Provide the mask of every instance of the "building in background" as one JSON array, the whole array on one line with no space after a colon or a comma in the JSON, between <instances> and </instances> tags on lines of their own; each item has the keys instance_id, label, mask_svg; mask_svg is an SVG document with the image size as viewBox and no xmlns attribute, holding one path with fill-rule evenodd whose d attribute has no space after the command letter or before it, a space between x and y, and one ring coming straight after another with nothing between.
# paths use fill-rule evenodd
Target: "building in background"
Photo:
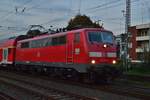
<instances>
[{"instance_id":1,"label":"building in background","mask_svg":"<svg viewBox=\"0 0 150 100\"><path fill-rule=\"evenodd\" d=\"M121 34L116 36L115 35L115 39L117 46L117 57L121 59L125 58L122 56L124 56L125 44L125 34Z\"/></svg>"},{"instance_id":2,"label":"building in background","mask_svg":"<svg viewBox=\"0 0 150 100\"><path fill-rule=\"evenodd\" d=\"M129 52L129 57L130 57L132 61L142 61L144 60L144 56L145 52L149 52L150 50L150 23L148 24L144 24L133 26L132 25L129 29L129 31L132 35L132 37L130 37L129 42L129 50L128 48Z\"/></svg>"}]
</instances>

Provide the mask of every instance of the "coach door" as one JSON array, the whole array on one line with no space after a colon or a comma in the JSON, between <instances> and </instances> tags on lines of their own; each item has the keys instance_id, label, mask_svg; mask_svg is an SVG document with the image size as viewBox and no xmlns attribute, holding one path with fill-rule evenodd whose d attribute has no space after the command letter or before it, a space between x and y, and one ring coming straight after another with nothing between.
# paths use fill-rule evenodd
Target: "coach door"
<instances>
[{"instance_id":1,"label":"coach door","mask_svg":"<svg viewBox=\"0 0 150 100\"><path fill-rule=\"evenodd\" d=\"M4 48L6 49L3 49L3 53L2 60L3 63L7 63L8 57L8 48Z\"/></svg>"},{"instance_id":2,"label":"coach door","mask_svg":"<svg viewBox=\"0 0 150 100\"><path fill-rule=\"evenodd\" d=\"M74 38L73 34L68 34L67 37L66 51L66 63L69 64L73 64L74 56L74 44L73 40L74 42Z\"/></svg>"}]
</instances>

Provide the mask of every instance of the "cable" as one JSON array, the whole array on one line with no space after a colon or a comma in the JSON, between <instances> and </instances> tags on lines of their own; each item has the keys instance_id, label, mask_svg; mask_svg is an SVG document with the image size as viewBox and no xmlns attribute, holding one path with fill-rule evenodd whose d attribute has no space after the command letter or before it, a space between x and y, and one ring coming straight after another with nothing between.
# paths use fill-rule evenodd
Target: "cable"
<instances>
[{"instance_id":1,"label":"cable","mask_svg":"<svg viewBox=\"0 0 150 100\"><path fill-rule=\"evenodd\" d=\"M107 4L107 6L112 4L120 2L122 0L113 0L115 1L111 1L97 6L86 9L86 10L90 10L97 9L103 7L105 7Z\"/></svg>"},{"instance_id":2,"label":"cable","mask_svg":"<svg viewBox=\"0 0 150 100\"><path fill-rule=\"evenodd\" d=\"M107 3L102 4L98 6L86 9L85 11L92 13L94 13L98 11L102 11L106 9L109 9L115 7L117 7L125 4L123 2L119 2L122 0L115 0ZM141 0L133 0L132 3L134 3L139 1ZM101 10L98 10L99 9Z\"/></svg>"}]
</instances>

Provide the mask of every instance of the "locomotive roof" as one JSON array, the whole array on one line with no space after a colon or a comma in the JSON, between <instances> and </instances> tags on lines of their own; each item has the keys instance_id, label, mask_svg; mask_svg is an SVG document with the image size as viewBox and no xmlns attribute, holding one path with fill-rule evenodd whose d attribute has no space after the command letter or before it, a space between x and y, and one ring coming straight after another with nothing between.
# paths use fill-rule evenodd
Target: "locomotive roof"
<instances>
[{"instance_id":1,"label":"locomotive roof","mask_svg":"<svg viewBox=\"0 0 150 100\"><path fill-rule=\"evenodd\" d=\"M84 28L82 29L78 29L64 32L57 33L53 34L49 34L38 36L31 38L20 40L17 42L22 42L34 40L40 39L48 37L55 37L65 35L71 33L75 33L83 31L97 31L95 30L99 31L103 31L101 30L105 31L109 31L102 28Z\"/></svg>"}]
</instances>

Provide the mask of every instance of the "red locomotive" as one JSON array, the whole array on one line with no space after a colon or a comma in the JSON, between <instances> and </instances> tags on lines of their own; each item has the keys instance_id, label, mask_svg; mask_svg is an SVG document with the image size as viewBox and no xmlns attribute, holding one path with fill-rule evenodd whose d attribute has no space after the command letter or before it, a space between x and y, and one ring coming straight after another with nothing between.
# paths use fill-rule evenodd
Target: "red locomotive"
<instances>
[{"instance_id":1,"label":"red locomotive","mask_svg":"<svg viewBox=\"0 0 150 100\"><path fill-rule=\"evenodd\" d=\"M115 65L117 60L116 49L116 45L115 45L112 32L103 29L97 28L83 28L85 29L71 30L73 31L62 32L55 34L53 34L38 36L32 38L20 40L21 39L11 39L3 41L0 44L0 63L4 65L7 64L13 64L13 68L22 70L41 71L47 72L51 74L53 73L54 74L62 76L69 77L85 76L87 77L91 80L95 79L98 80L105 79L103 80L111 79L117 76L118 74L118 70L113 66Z\"/></svg>"}]
</instances>

